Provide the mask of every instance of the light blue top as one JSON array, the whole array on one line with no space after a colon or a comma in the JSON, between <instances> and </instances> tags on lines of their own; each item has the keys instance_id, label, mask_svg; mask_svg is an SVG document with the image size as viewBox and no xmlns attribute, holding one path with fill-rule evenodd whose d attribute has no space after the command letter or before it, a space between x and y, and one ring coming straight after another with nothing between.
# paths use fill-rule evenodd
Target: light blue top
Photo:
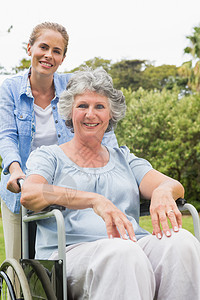
<instances>
[{"instance_id":1,"label":"light blue top","mask_svg":"<svg viewBox=\"0 0 200 300\"><path fill-rule=\"evenodd\" d=\"M109 161L105 166L98 168L82 168L77 165L67 157L59 146L55 145L49 147L43 146L32 152L27 162L27 176L33 174L38 174L42 176L51 184L59 186L63 186L77 190L93 192L101 194L110 200L126 215L133 225L137 239L138 239L149 233L139 226L139 213L140 207L139 186L143 177L152 167L148 161L137 157L131 153L127 147L113 148L107 147L110 156ZM107 237L105 222L91 208L80 210L66 209L63 214L65 220L66 236L67 245L81 242L92 241ZM57 248L57 240L55 218L50 218L47 220L38 221L36 247L36 258L42 258L47 259Z\"/></svg>"},{"instance_id":2,"label":"light blue top","mask_svg":"<svg viewBox=\"0 0 200 300\"><path fill-rule=\"evenodd\" d=\"M28 78L30 72L30 68L27 72L12 77L5 80L0 87L0 155L3 159L0 187L0 195L10 210L15 213L19 213L20 209L20 194L14 194L6 189L7 182L10 176L8 169L11 163L15 161L19 162L23 171L25 171L26 162L31 150L31 144L34 138L35 126L35 117L33 103L35 102L31 92L30 84ZM61 74L55 73L54 76L55 96L51 103L52 109L59 145L72 139L73 133L65 125L64 120L62 120L58 114L57 105L61 92L66 89L67 83L72 74ZM113 147L118 145L113 131L105 134L104 138L102 143Z\"/></svg>"}]
</instances>

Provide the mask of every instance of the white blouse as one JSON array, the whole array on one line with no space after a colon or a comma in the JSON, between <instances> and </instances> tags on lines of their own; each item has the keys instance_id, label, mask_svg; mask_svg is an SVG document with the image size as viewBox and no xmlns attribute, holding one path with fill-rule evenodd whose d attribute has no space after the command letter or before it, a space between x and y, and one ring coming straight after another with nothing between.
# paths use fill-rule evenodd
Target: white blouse
<instances>
[{"instance_id":1,"label":"white blouse","mask_svg":"<svg viewBox=\"0 0 200 300\"><path fill-rule=\"evenodd\" d=\"M54 145L54 144L58 145L57 135L52 110L51 104L50 104L44 109L34 103L35 121L35 133L34 138L32 144L31 151L32 151L39 147L43 145L49 146L50 145Z\"/></svg>"}]
</instances>

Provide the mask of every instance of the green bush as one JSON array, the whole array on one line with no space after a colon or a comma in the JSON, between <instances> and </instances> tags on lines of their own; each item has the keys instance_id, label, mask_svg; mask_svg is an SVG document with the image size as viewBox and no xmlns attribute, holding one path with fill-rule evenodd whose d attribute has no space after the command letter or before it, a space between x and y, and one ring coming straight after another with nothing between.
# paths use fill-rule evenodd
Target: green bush
<instances>
[{"instance_id":1,"label":"green bush","mask_svg":"<svg viewBox=\"0 0 200 300\"><path fill-rule=\"evenodd\" d=\"M127 104L127 111L126 116L118 125L116 132L117 138L120 145L127 145L135 155L145 158L151 162L154 168L180 181L184 185L186 192L186 198L190 204L200 200L200 95L190 95L179 99L178 91L175 89L171 91L167 90L149 92L139 88L135 93L130 90L123 90Z\"/></svg>"}]
</instances>

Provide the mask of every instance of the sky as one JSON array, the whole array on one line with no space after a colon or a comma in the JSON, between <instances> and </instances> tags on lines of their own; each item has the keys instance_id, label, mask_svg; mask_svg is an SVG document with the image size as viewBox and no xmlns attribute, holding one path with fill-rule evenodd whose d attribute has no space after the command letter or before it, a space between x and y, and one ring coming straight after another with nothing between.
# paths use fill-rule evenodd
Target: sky
<instances>
[{"instance_id":1,"label":"sky","mask_svg":"<svg viewBox=\"0 0 200 300\"><path fill-rule=\"evenodd\" d=\"M104 59L110 59L113 63L125 59L134 59L149 60L156 66L164 64L169 64L179 66L185 61L189 60L188 55L184 55L183 49L189 44L189 40L185 37L192 34L194 26L200 26L200 0L194 0L103 0L99 1L95 0L69 0L43 1L39 0L29 1L22 0L14 1L9 0L1 2L0 21L0 66L4 66L7 70L11 70L13 67L18 66L22 58L28 58L22 44L27 43L32 30L35 25L45 21L57 22L65 26L69 35L69 44L67 54L64 62L58 71L69 71L86 61L95 57L100 57ZM11 25L13 26L9 34L6 32Z\"/></svg>"}]
</instances>

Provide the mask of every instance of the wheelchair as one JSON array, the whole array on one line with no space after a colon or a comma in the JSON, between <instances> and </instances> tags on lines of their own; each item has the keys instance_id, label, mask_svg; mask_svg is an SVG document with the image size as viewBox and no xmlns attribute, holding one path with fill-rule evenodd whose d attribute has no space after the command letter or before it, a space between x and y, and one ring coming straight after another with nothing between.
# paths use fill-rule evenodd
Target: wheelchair
<instances>
[{"instance_id":1,"label":"wheelchair","mask_svg":"<svg viewBox=\"0 0 200 300\"><path fill-rule=\"evenodd\" d=\"M8 259L3 262L0 268L0 300L10 299L13 300L19 299L32 300L42 299L51 300L68 300L67 291L66 264L65 251L66 244L65 233L65 225L62 213L63 207L53 205L41 212L37 213L31 212L22 207L22 259L18 262L14 259ZM56 219L57 226L58 248L58 260L38 260L34 259L34 254L35 226L30 226L36 221L53 217ZM194 234L200 243L200 224L198 212L193 205L187 203L185 199L178 199L177 204L180 211L188 210L193 217ZM149 211L150 201L143 201L140 206L140 216L149 215Z\"/></svg>"}]
</instances>

